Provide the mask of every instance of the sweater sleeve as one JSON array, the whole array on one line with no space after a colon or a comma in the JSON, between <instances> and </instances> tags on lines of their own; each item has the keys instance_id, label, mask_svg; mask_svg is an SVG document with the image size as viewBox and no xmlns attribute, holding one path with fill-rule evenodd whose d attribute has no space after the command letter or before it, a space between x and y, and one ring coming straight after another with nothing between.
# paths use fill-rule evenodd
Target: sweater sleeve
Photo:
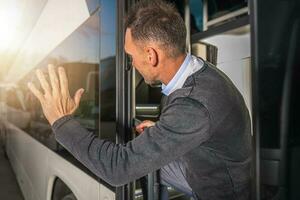
<instances>
[{"instance_id":1,"label":"sweater sleeve","mask_svg":"<svg viewBox=\"0 0 300 200\"><path fill-rule=\"evenodd\" d=\"M200 103L186 97L184 98L178 98L163 109L162 113L158 122L153 127L147 128L144 132L134 139L125 144L118 144L105 140L100 139L96 136L85 129L74 119L70 116L66 116L56 121L52 126L57 141L67 149L77 159L100 178L114 186L120 186L143 176L153 171L158 169L183 155L207 140L210 136L209 132L210 122L209 114L206 108Z\"/></svg>"}]
</instances>

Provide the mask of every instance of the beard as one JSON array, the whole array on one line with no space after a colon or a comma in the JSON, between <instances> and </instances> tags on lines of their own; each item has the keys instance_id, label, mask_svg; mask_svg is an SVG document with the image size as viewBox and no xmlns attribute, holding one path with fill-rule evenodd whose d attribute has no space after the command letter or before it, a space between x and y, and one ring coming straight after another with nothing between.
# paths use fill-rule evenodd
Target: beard
<instances>
[{"instance_id":1,"label":"beard","mask_svg":"<svg viewBox=\"0 0 300 200\"><path fill-rule=\"evenodd\" d=\"M145 83L151 86L151 87L155 87L162 84L161 83L161 82L157 80L154 80L144 79Z\"/></svg>"}]
</instances>

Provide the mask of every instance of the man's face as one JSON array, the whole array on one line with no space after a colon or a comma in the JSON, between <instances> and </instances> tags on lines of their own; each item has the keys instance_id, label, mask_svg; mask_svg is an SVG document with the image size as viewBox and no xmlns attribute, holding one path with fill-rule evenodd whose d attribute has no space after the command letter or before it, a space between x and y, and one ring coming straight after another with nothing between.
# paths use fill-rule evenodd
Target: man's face
<instances>
[{"instance_id":1,"label":"man's face","mask_svg":"<svg viewBox=\"0 0 300 200\"><path fill-rule=\"evenodd\" d=\"M124 44L125 52L131 57L132 61L132 65L143 77L146 83L152 85L150 84L154 84L157 82L156 77L157 77L155 67L152 66L147 59L147 53L142 45L138 44L136 44L137 42L133 40L130 29L126 29L125 40L125 46Z\"/></svg>"}]
</instances>

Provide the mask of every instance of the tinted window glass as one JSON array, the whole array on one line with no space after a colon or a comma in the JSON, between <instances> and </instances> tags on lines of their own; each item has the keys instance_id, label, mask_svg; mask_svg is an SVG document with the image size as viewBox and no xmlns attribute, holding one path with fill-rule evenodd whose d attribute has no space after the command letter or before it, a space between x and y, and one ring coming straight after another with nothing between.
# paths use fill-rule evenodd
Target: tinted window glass
<instances>
[{"instance_id":1,"label":"tinted window glass","mask_svg":"<svg viewBox=\"0 0 300 200\"><path fill-rule=\"evenodd\" d=\"M247 6L247 0L209 0L207 1L208 13L208 20L211 20L229 13L239 9Z\"/></svg>"},{"instance_id":2,"label":"tinted window glass","mask_svg":"<svg viewBox=\"0 0 300 200\"><path fill-rule=\"evenodd\" d=\"M191 34L198 32L203 30L203 4L202 0L190 0L189 2L191 17Z\"/></svg>"},{"instance_id":3,"label":"tinted window glass","mask_svg":"<svg viewBox=\"0 0 300 200\"><path fill-rule=\"evenodd\" d=\"M187 2L190 10L190 22L191 34L196 33L203 30L203 5L202 0L191 0ZM184 19L185 8L186 2L181 0L167 0L171 3L173 3L179 12L182 18Z\"/></svg>"},{"instance_id":4,"label":"tinted window glass","mask_svg":"<svg viewBox=\"0 0 300 200\"><path fill-rule=\"evenodd\" d=\"M99 12L96 12L56 48L36 67L41 69L49 80L47 66L50 63L56 66L61 66L65 68L68 77L70 93L72 97L79 88L84 88L85 90L84 94L82 97L80 105L74 116L85 127L89 130L98 135L99 133L99 90L99 67L100 53L99 42L100 29ZM27 82L32 81L36 86L40 86L34 72L34 68L19 84L19 86L23 92L24 96L24 101L26 105L26 111L31 113L30 125L26 128L27 132L31 133L34 137L56 151L58 146L54 139L50 126L44 116L39 102L27 88Z\"/></svg>"},{"instance_id":5,"label":"tinted window glass","mask_svg":"<svg viewBox=\"0 0 300 200\"><path fill-rule=\"evenodd\" d=\"M103 139L107 139L111 141L115 141L116 133L116 47L116 1L114 0L109 1L103 0L101 3L101 10L100 17L101 23L101 28L100 35L101 33L100 52L100 111L101 115L100 122L100 137Z\"/></svg>"},{"instance_id":6,"label":"tinted window glass","mask_svg":"<svg viewBox=\"0 0 300 200\"><path fill-rule=\"evenodd\" d=\"M284 76L285 76L289 44L288 39L290 37L293 20L292 16L290 15L292 7L290 3L286 1L281 1L274 3L270 0L266 1L258 1L258 38L258 54L259 92L259 111L261 146L265 148L280 148L280 119L283 90ZM278 13L275 16L274 13Z\"/></svg>"}]
</instances>

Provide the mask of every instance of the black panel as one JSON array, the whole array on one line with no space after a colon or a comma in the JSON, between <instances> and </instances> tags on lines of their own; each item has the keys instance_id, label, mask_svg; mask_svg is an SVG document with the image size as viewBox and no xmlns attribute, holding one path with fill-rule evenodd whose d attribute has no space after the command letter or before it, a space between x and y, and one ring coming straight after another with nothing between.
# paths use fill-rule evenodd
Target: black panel
<instances>
[{"instance_id":1,"label":"black panel","mask_svg":"<svg viewBox=\"0 0 300 200\"><path fill-rule=\"evenodd\" d=\"M292 21L291 18L292 8L293 8L289 1L279 1L276 3L270 0L265 1L258 1L258 44L259 70L258 72L260 77L258 81L260 86L259 89L258 94L260 98L259 113L261 121L261 146L267 148L280 148L280 115L283 91L283 83L285 72L286 59L288 55L288 40L284 39L290 37ZM275 16L274 13L278 13Z\"/></svg>"},{"instance_id":2,"label":"black panel","mask_svg":"<svg viewBox=\"0 0 300 200\"><path fill-rule=\"evenodd\" d=\"M261 181L256 182L257 195L257 199L300 199L296 189L300 179L299 164L300 157L299 150L299 128L300 122L297 116L300 111L299 103L299 84L300 76L299 72L300 60L300 13L299 15L300 3L298 0L292 0L288 1L282 0L266 0L262 1L257 0L253 1L251 13L253 13L251 24L252 33L253 79L253 117L255 141L256 141L257 169L256 178Z\"/></svg>"}]
</instances>

